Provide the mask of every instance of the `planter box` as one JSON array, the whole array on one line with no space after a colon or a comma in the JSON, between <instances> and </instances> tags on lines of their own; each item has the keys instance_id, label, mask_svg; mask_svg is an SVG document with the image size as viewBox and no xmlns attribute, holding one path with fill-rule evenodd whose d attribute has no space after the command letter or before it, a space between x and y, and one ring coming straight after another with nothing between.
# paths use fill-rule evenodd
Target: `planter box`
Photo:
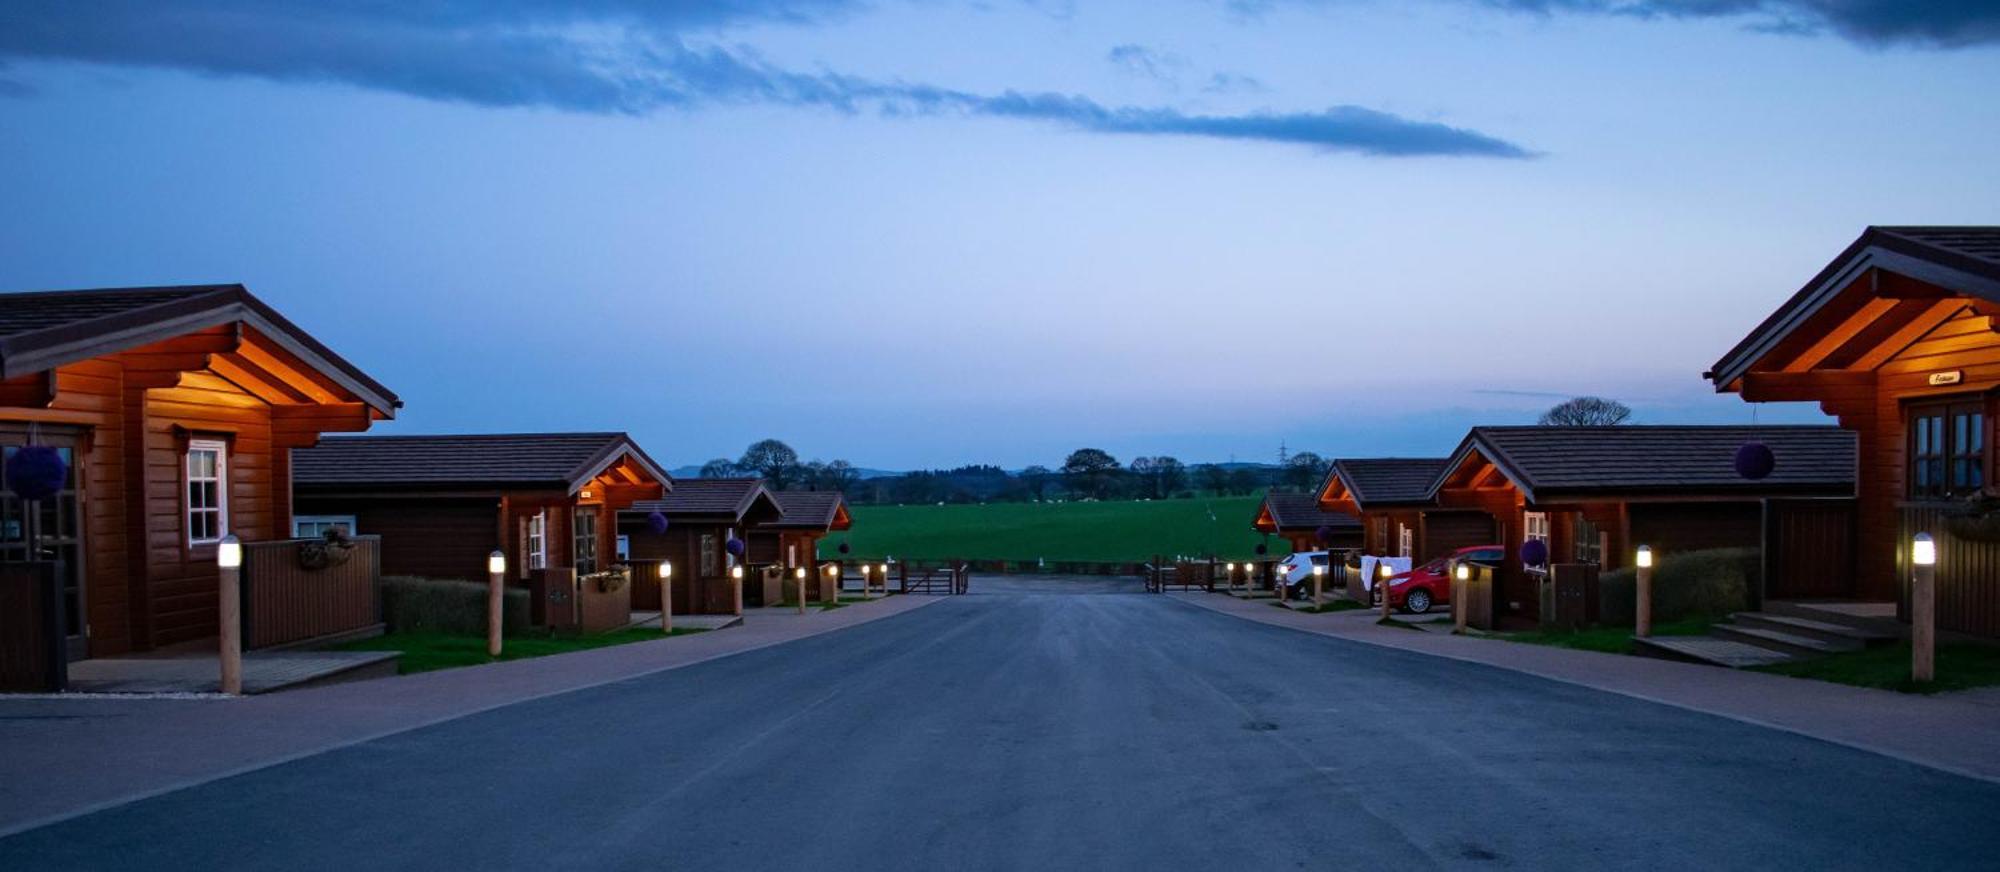
<instances>
[{"instance_id":1,"label":"planter box","mask_svg":"<svg viewBox=\"0 0 2000 872\"><path fill-rule=\"evenodd\" d=\"M578 608L579 614L578 629L585 634L599 633L623 628L631 624L631 599L632 587L629 581L612 592L603 592L595 582L578 583Z\"/></svg>"}]
</instances>

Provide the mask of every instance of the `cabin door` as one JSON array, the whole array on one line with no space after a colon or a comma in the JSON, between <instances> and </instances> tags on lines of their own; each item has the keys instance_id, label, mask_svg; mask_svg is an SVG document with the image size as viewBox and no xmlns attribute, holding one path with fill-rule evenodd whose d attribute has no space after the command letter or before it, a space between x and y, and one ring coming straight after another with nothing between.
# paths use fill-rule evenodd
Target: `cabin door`
<instances>
[{"instance_id":1,"label":"cabin door","mask_svg":"<svg viewBox=\"0 0 2000 872\"><path fill-rule=\"evenodd\" d=\"M45 431L37 435L36 444L55 446L68 466L68 476L61 491L47 499L31 502L21 499L0 480L0 562L19 561L54 562L57 566L69 660L87 657L85 598L83 594L83 537L77 484L80 478L76 468L77 442L74 433L50 434ZM28 443L24 432L0 432L0 477L4 477L5 461Z\"/></svg>"}]
</instances>

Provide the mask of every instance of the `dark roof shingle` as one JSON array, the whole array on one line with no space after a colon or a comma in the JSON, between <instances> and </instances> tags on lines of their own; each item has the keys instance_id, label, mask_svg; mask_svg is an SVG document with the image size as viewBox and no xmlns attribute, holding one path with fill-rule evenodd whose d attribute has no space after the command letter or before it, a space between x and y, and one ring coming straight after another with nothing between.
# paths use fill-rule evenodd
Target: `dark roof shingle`
<instances>
[{"instance_id":1,"label":"dark roof shingle","mask_svg":"<svg viewBox=\"0 0 2000 872\"><path fill-rule=\"evenodd\" d=\"M628 452L669 486L673 485L623 432L575 433L381 436L327 436L315 448L294 450L292 457L294 483L310 487L365 485L513 484L575 484L600 470L594 468Z\"/></svg>"},{"instance_id":2,"label":"dark roof shingle","mask_svg":"<svg viewBox=\"0 0 2000 872\"><path fill-rule=\"evenodd\" d=\"M1364 458L1335 460L1331 474L1338 475L1353 495L1357 504L1366 509L1369 505L1418 504L1428 501L1432 484L1447 462L1447 458Z\"/></svg>"},{"instance_id":3,"label":"dark roof shingle","mask_svg":"<svg viewBox=\"0 0 2000 872\"><path fill-rule=\"evenodd\" d=\"M669 517L690 516L742 519L760 502L767 503L769 517L775 521L782 511L759 478L696 478L680 480L664 499L636 501L630 509L636 512L659 512Z\"/></svg>"},{"instance_id":4,"label":"dark roof shingle","mask_svg":"<svg viewBox=\"0 0 2000 872\"><path fill-rule=\"evenodd\" d=\"M831 529L836 522L844 505L844 497L839 491L776 491L771 494L784 514L770 526L803 529Z\"/></svg>"},{"instance_id":5,"label":"dark roof shingle","mask_svg":"<svg viewBox=\"0 0 2000 872\"><path fill-rule=\"evenodd\" d=\"M1532 499L1550 501L1568 495L1851 494L1857 465L1854 434L1834 426L1648 426L1572 427L1526 426L1473 428L1457 457L1476 448ZM1745 479L1734 469L1737 449L1754 440L1771 449L1777 463L1769 476L1760 480Z\"/></svg>"},{"instance_id":6,"label":"dark roof shingle","mask_svg":"<svg viewBox=\"0 0 2000 872\"><path fill-rule=\"evenodd\" d=\"M1259 515L1267 510L1279 532L1305 530L1313 532L1323 525L1339 529L1360 527L1359 519L1347 513L1324 511L1319 506L1316 493L1280 493L1266 493Z\"/></svg>"}]
</instances>

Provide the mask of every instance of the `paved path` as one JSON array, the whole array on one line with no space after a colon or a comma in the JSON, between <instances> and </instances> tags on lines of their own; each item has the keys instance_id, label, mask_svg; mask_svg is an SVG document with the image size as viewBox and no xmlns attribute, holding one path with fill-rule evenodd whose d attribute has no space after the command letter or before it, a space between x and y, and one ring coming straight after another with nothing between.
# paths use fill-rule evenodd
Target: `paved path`
<instances>
[{"instance_id":1,"label":"paved path","mask_svg":"<svg viewBox=\"0 0 2000 872\"><path fill-rule=\"evenodd\" d=\"M1030 583L998 582L871 625L502 707L176 791L0 839L0 868L481 869L543 868L802 869L1795 868L1988 868L2000 851L2000 787L1826 742L1505 670L1261 625L1160 596L1047 592Z\"/></svg>"},{"instance_id":2,"label":"paved path","mask_svg":"<svg viewBox=\"0 0 2000 872\"><path fill-rule=\"evenodd\" d=\"M1449 623L1425 623L1427 633L1377 626L1377 612L1364 610L1308 615L1267 605L1202 594L1167 594L1181 601L1263 623L1508 669L1786 730L2000 783L2000 687L1924 697L1702 665L1449 635ZM1402 620L1445 621L1444 615Z\"/></svg>"}]
</instances>

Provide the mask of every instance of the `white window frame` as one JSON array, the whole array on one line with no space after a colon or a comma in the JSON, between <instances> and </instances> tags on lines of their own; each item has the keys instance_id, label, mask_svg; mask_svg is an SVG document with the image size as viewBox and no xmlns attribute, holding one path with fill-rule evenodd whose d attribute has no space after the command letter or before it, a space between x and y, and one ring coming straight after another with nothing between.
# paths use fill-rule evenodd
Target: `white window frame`
<instances>
[{"instance_id":1,"label":"white window frame","mask_svg":"<svg viewBox=\"0 0 2000 872\"><path fill-rule=\"evenodd\" d=\"M205 545L218 543L229 534L229 514L228 445L221 440L205 439L189 440L183 459L184 482L182 491L183 521L189 545ZM199 507L193 505L190 492L194 484L211 481L215 486L215 505ZM212 451L215 457L214 476L195 476L193 461L196 454ZM196 537L194 520L197 513L212 513L215 517L214 535L210 537Z\"/></svg>"},{"instance_id":2,"label":"white window frame","mask_svg":"<svg viewBox=\"0 0 2000 872\"><path fill-rule=\"evenodd\" d=\"M1413 542L1414 534L1414 528L1406 524L1398 523L1398 556L1407 557L1412 557L1414 550Z\"/></svg>"},{"instance_id":3,"label":"white window frame","mask_svg":"<svg viewBox=\"0 0 2000 872\"><path fill-rule=\"evenodd\" d=\"M1551 528L1550 513L1529 511L1523 513L1523 543L1534 540L1539 540L1549 547L1550 563L1556 562L1558 558L1554 553L1550 534ZM1524 570L1533 573L1541 573L1546 571L1546 567L1531 567L1523 566Z\"/></svg>"},{"instance_id":4,"label":"white window frame","mask_svg":"<svg viewBox=\"0 0 2000 872\"><path fill-rule=\"evenodd\" d=\"M528 517L524 548L525 552L524 561L525 568L529 570L538 570L547 568L547 511L543 510Z\"/></svg>"},{"instance_id":5,"label":"white window frame","mask_svg":"<svg viewBox=\"0 0 2000 872\"><path fill-rule=\"evenodd\" d=\"M299 515L293 517L293 538L317 538L323 536L326 528L343 525L350 536L359 533L355 515ZM304 530L309 524L318 528L310 532Z\"/></svg>"}]
</instances>

